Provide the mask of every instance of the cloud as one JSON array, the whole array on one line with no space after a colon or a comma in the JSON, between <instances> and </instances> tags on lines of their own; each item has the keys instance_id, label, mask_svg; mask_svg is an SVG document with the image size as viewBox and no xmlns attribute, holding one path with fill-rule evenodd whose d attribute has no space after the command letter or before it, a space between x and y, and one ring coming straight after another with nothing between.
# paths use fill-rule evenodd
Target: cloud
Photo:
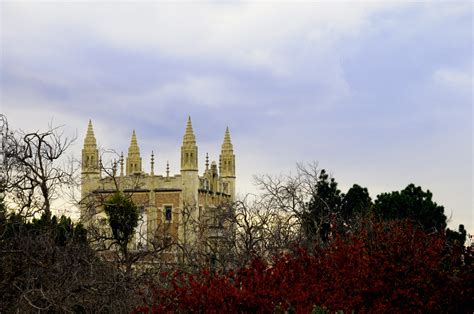
<instances>
[{"instance_id":1,"label":"cloud","mask_svg":"<svg viewBox=\"0 0 474 314\"><path fill-rule=\"evenodd\" d=\"M411 180L422 183L442 196L439 202L449 208L472 208L471 195L462 188L457 196L455 187L468 187L472 168L467 150L472 145L472 12L470 3L357 2L279 3L246 2L214 3L135 3L81 2L51 3L1 2L1 34L2 54L0 58L2 112L9 114L12 126L37 129L54 114L55 120L77 130L81 141L89 118L93 119L97 137L102 146L127 151L132 128L136 128L145 163L152 149L157 156L157 164L163 172L165 161L170 159L173 172L179 172L179 149L188 113L192 116L202 160L206 150L216 160L225 127L229 123L237 156L238 182L240 191L252 191L252 175L256 173L280 173L292 169L297 161L319 160L322 167L328 168L346 188L355 182L366 185L374 192L403 188ZM443 184L435 174L450 172L449 178Z\"/></svg>"},{"instance_id":2,"label":"cloud","mask_svg":"<svg viewBox=\"0 0 474 314\"><path fill-rule=\"evenodd\" d=\"M284 73L287 60L282 57L289 43L299 41L318 46L318 51L328 51L331 44L350 34L357 34L365 24L367 17L375 12L389 8L394 5L371 3L359 3L349 6L342 4L329 5L321 3L292 5L283 3L202 4L182 3L178 4L164 3L94 3L61 3L37 3L3 3L3 39L11 43L16 54L25 55L32 54L42 57L55 57L68 48L77 36L92 36L118 49L147 52L154 51L166 56L189 58L199 58L218 61L225 61L240 67L244 66L268 69L277 73ZM45 41L48 45L39 45ZM23 40L26 36L30 40Z\"/></svg>"},{"instance_id":3,"label":"cloud","mask_svg":"<svg viewBox=\"0 0 474 314\"><path fill-rule=\"evenodd\" d=\"M472 92L473 84L472 72L465 71L461 71L456 69L450 68L442 68L435 71L433 75L435 82L443 86L456 90L463 92Z\"/></svg>"}]
</instances>

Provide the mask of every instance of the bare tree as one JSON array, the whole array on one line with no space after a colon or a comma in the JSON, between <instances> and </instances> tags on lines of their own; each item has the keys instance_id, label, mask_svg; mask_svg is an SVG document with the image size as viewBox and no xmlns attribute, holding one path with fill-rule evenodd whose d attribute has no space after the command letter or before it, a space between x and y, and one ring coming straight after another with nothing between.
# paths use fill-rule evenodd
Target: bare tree
<instances>
[{"instance_id":1,"label":"bare tree","mask_svg":"<svg viewBox=\"0 0 474 314\"><path fill-rule=\"evenodd\" d=\"M75 139L65 137L61 128L50 127L46 132L2 132L2 166L1 189L5 194L5 201L0 199L0 292L0 312L110 312L119 310L130 311L134 304L134 288L124 275L106 261L101 260L89 246L85 238L85 230L79 225L75 225L66 217L57 218L53 215L52 202L62 196L62 187L75 183L75 166L64 159L66 151ZM2 122L7 120L2 116Z\"/></svg>"},{"instance_id":2,"label":"bare tree","mask_svg":"<svg viewBox=\"0 0 474 314\"><path fill-rule=\"evenodd\" d=\"M4 151L3 188L7 196L6 202L21 215L32 216L38 213L44 214L48 217L52 217L52 202L60 196L59 194L63 186L76 184L75 169L75 164L65 159L65 153L74 141L75 137L70 138L65 136L61 127L50 127L46 132L26 132L20 131L10 132L5 135L3 151Z\"/></svg>"}]
</instances>

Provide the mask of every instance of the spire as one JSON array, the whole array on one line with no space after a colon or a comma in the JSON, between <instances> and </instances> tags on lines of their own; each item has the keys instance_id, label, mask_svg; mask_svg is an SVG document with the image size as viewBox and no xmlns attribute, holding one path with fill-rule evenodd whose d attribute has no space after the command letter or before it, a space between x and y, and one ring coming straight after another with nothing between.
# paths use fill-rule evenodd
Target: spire
<instances>
[{"instance_id":1,"label":"spire","mask_svg":"<svg viewBox=\"0 0 474 314\"><path fill-rule=\"evenodd\" d=\"M219 158L219 174L224 177L235 177L235 156L233 150L233 146L231 142L230 133L228 126L225 132L224 139L223 143L221 147L221 152Z\"/></svg>"},{"instance_id":2,"label":"spire","mask_svg":"<svg viewBox=\"0 0 474 314\"><path fill-rule=\"evenodd\" d=\"M123 152L121 152L120 159L120 176L123 176L124 174L123 169L124 171L124 157Z\"/></svg>"},{"instance_id":3,"label":"spire","mask_svg":"<svg viewBox=\"0 0 474 314\"><path fill-rule=\"evenodd\" d=\"M168 179L169 175L169 161L167 161L166 170L166 176Z\"/></svg>"},{"instance_id":4,"label":"spire","mask_svg":"<svg viewBox=\"0 0 474 314\"><path fill-rule=\"evenodd\" d=\"M222 152L228 152L228 151L232 152L233 150L233 146L231 142L230 133L229 129L230 128L226 127L225 135L224 136L224 140L221 149Z\"/></svg>"},{"instance_id":5,"label":"spire","mask_svg":"<svg viewBox=\"0 0 474 314\"><path fill-rule=\"evenodd\" d=\"M99 156L97 148L97 144L93 129L93 126L91 120L89 120L86 135L84 141L84 145L82 151L82 173L87 173L91 174L100 175L100 170L98 162L99 162Z\"/></svg>"},{"instance_id":6,"label":"spire","mask_svg":"<svg viewBox=\"0 0 474 314\"><path fill-rule=\"evenodd\" d=\"M133 130L130 145L128 151L128 157L132 157L134 155L139 157L140 153L140 152L136 135L135 130Z\"/></svg>"},{"instance_id":7,"label":"spire","mask_svg":"<svg viewBox=\"0 0 474 314\"><path fill-rule=\"evenodd\" d=\"M114 158L112 166L113 177L117 176L116 175L117 169L117 160Z\"/></svg>"},{"instance_id":8,"label":"spire","mask_svg":"<svg viewBox=\"0 0 474 314\"><path fill-rule=\"evenodd\" d=\"M141 173L142 169L141 164L140 150L139 148L135 130L133 130L130 145L128 151L128 155L126 163L127 163L126 167L126 171L127 175L129 175L135 173Z\"/></svg>"},{"instance_id":9,"label":"spire","mask_svg":"<svg viewBox=\"0 0 474 314\"><path fill-rule=\"evenodd\" d=\"M187 144L195 145L196 143L196 139L193 131L192 124L190 116L188 116L188 119L184 137L183 138L183 146Z\"/></svg>"},{"instance_id":10,"label":"spire","mask_svg":"<svg viewBox=\"0 0 474 314\"><path fill-rule=\"evenodd\" d=\"M154 153L152 150L151 157L151 164L150 175L153 176L154 174Z\"/></svg>"},{"instance_id":11,"label":"spire","mask_svg":"<svg viewBox=\"0 0 474 314\"><path fill-rule=\"evenodd\" d=\"M101 169L103 169L102 156L100 156L99 159L99 165L98 163L99 167L99 178L103 177L102 176L102 172Z\"/></svg>"},{"instance_id":12,"label":"spire","mask_svg":"<svg viewBox=\"0 0 474 314\"><path fill-rule=\"evenodd\" d=\"M96 146L96 141L91 120L89 120L86 136L84 141L84 145L85 147L89 147Z\"/></svg>"},{"instance_id":13,"label":"spire","mask_svg":"<svg viewBox=\"0 0 474 314\"><path fill-rule=\"evenodd\" d=\"M209 168L209 157L207 152L206 154L206 164L205 162L206 170L210 169Z\"/></svg>"},{"instance_id":14,"label":"spire","mask_svg":"<svg viewBox=\"0 0 474 314\"><path fill-rule=\"evenodd\" d=\"M181 170L184 171L190 170L193 171L198 171L198 149L196 143L196 139L193 131L192 124L190 116L188 116L188 119L181 149Z\"/></svg>"},{"instance_id":15,"label":"spire","mask_svg":"<svg viewBox=\"0 0 474 314\"><path fill-rule=\"evenodd\" d=\"M136 136L135 130L133 130L132 135L130 146L131 149L132 147L135 148L135 147L138 148L138 144Z\"/></svg>"}]
</instances>

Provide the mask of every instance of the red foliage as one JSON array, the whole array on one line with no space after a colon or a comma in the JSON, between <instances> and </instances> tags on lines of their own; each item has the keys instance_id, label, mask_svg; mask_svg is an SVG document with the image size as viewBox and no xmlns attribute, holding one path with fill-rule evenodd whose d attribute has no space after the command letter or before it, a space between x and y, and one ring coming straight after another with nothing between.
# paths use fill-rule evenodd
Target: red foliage
<instances>
[{"instance_id":1,"label":"red foliage","mask_svg":"<svg viewBox=\"0 0 474 314\"><path fill-rule=\"evenodd\" d=\"M171 311L226 312L256 312L261 313L284 312L291 308L298 313L309 313L316 305L325 307L331 311L342 310L346 312L462 312L472 311L472 302L473 290L470 284L474 278L471 267L461 271L450 268L451 263L447 258L444 238L440 235L429 235L406 223L395 222L372 225L370 230L365 230L346 239L336 238L326 247L316 249L312 255L302 249L275 257L273 262L269 264L257 258L251 264L236 271L231 271L223 274L203 270L197 275L175 273L171 280L171 286L167 289L155 289L154 293L155 304L151 307L137 308L136 313L154 313Z\"/></svg>"}]
</instances>

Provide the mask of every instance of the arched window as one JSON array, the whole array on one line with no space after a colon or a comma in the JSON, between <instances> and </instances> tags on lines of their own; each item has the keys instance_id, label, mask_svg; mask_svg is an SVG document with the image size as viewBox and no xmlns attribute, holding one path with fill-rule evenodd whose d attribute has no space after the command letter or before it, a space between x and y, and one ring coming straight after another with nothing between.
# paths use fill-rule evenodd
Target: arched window
<instances>
[{"instance_id":1,"label":"arched window","mask_svg":"<svg viewBox=\"0 0 474 314\"><path fill-rule=\"evenodd\" d=\"M172 220L172 206L170 205L165 205L164 208L164 217L166 222L171 222Z\"/></svg>"}]
</instances>

